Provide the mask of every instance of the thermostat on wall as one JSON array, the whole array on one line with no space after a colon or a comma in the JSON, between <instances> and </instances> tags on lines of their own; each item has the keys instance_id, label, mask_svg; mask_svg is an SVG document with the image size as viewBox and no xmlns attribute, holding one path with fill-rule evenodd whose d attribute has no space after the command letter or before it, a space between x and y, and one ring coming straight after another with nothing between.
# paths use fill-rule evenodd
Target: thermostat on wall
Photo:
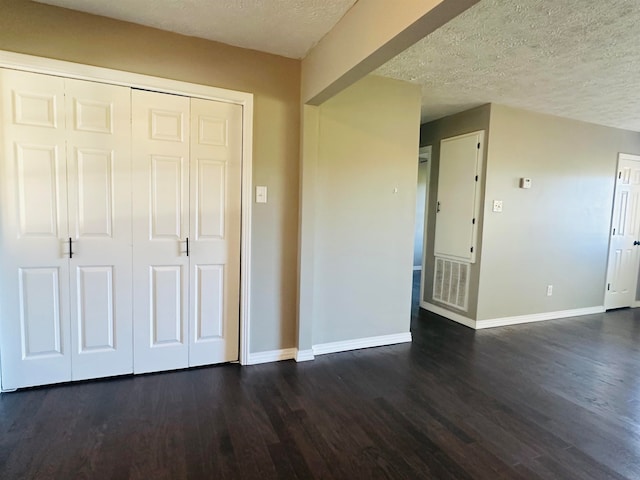
<instances>
[{"instance_id":1,"label":"thermostat on wall","mask_svg":"<svg viewBox=\"0 0 640 480\"><path fill-rule=\"evenodd\" d=\"M527 189L531 188L531 178L521 178L520 181L520 188Z\"/></svg>"}]
</instances>

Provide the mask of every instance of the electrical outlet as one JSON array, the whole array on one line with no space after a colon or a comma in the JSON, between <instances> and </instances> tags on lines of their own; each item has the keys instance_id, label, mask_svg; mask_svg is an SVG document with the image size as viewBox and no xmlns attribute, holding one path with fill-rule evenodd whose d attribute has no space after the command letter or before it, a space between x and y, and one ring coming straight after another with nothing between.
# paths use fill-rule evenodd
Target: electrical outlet
<instances>
[{"instance_id":1,"label":"electrical outlet","mask_svg":"<svg viewBox=\"0 0 640 480\"><path fill-rule=\"evenodd\" d=\"M495 212L499 213L503 211L503 201L501 200L494 200L493 203L493 212Z\"/></svg>"},{"instance_id":2,"label":"electrical outlet","mask_svg":"<svg viewBox=\"0 0 640 480\"><path fill-rule=\"evenodd\" d=\"M553 285L548 285L547 288L547 296L552 296L553 294Z\"/></svg>"}]
</instances>

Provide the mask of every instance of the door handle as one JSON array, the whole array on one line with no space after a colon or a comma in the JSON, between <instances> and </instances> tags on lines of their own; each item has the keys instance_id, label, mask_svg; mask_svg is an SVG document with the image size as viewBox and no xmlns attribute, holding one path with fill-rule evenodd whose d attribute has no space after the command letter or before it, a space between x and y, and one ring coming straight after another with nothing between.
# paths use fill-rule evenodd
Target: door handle
<instances>
[{"instance_id":1,"label":"door handle","mask_svg":"<svg viewBox=\"0 0 640 480\"><path fill-rule=\"evenodd\" d=\"M633 245L636 246L636 245L640 245L640 241L634 241Z\"/></svg>"},{"instance_id":2,"label":"door handle","mask_svg":"<svg viewBox=\"0 0 640 480\"><path fill-rule=\"evenodd\" d=\"M439 213L441 209L441 204L438 200L437 204L436 213Z\"/></svg>"}]
</instances>

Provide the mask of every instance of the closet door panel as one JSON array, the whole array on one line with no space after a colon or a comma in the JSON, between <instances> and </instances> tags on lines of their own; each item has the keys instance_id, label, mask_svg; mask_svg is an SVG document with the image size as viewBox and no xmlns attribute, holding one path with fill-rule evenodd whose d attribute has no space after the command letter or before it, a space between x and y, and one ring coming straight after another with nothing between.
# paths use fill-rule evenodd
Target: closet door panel
<instances>
[{"instance_id":1,"label":"closet door panel","mask_svg":"<svg viewBox=\"0 0 640 480\"><path fill-rule=\"evenodd\" d=\"M76 380L131 373L133 369L132 281L131 264L132 260L131 169L131 101L129 88L92 82L67 79L65 83L66 91L66 120L68 136L67 159L69 175L69 220L74 252L71 263L72 378Z\"/></svg>"},{"instance_id":2,"label":"closet door panel","mask_svg":"<svg viewBox=\"0 0 640 480\"><path fill-rule=\"evenodd\" d=\"M64 80L56 77L0 69L0 136L2 161L0 165L0 288L0 348L3 390L71 380L67 195L67 178L65 150Z\"/></svg>"},{"instance_id":3,"label":"closet door panel","mask_svg":"<svg viewBox=\"0 0 640 480\"><path fill-rule=\"evenodd\" d=\"M242 149L242 106L199 99L191 99L191 160L190 203L192 239L190 257L191 304L190 315L190 338L189 365L193 366L233 361L238 360L239 323L241 167Z\"/></svg>"},{"instance_id":4,"label":"closet door panel","mask_svg":"<svg viewBox=\"0 0 640 480\"><path fill-rule=\"evenodd\" d=\"M132 90L133 117L134 223L133 231L134 253L134 327L135 347L134 372L139 373L188 367L188 306L189 299L187 242L189 228L189 98L152 92Z\"/></svg>"}]
</instances>

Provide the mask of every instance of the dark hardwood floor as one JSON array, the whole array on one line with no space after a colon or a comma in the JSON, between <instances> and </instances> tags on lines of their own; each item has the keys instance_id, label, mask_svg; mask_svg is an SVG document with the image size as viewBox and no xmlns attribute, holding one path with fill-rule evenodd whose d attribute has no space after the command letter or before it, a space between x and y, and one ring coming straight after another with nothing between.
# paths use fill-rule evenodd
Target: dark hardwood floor
<instances>
[{"instance_id":1,"label":"dark hardwood floor","mask_svg":"<svg viewBox=\"0 0 640 480\"><path fill-rule=\"evenodd\" d=\"M316 361L298 364L292 361L243 368L233 365L41 388L0 396L0 479L99 479L290 479L434 478L439 479L640 479L640 317L634 310L474 332L470 329L418 310L412 319L413 343L316 357Z\"/></svg>"}]
</instances>

